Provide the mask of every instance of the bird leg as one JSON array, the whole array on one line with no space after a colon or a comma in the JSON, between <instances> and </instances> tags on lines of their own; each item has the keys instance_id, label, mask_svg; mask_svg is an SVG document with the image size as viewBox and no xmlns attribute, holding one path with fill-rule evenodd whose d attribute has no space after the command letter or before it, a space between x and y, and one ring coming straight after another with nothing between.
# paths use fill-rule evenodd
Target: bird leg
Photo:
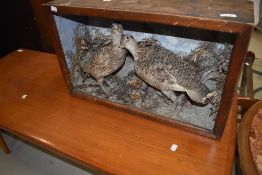
<instances>
[{"instance_id":1,"label":"bird leg","mask_svg":"<svg viewBox=\"0 0 262 175\"><path fill-rule=\"evenodd\" d=\"M109 87L112 88L114 87L112 83L109 81L104 80Z\"/></svg>"},{"instance_id":2,"label":"bird leg","mask_svg":"<svg viewBox=\"0 0 262 175\"><path fill-rule=\"evenodd\" d=\"M185 94L182 93L178 96L177 101L176 107L176 111L175 115L178 116L181 111L182 111L185 106L186 103L188 102L186 98ZM180 107L178 110L179 105Z\"/></svg>"},{"instance_id":3,"label":"bird leg","mask_svg":"<svg viewBox=\"0 0 262 175\"><path fill-rule=\"evenodd\" d=\"M97 82L98 84L101 88L104 93L109 94L109 91L104 87L103 83L104 79L102 78L100 79L98 79Z\"/></svg>"},{"instance_id":4,"label":"bird leg","mask_svg":"<svg viewBox=\"0 0 262 175\"><path fill-rule=\"evenodd\" d=\"M84 83L89 76L88 73L85 73L84 77L83 78L82 83Z\"/></svg>"},{"instance_id":5,"label":"bird leg","mask_svg":"<svg viewBox=\"0 0 262 175\"><path fill-rule=\"evenodd\" d=\"M177 100L177 98L173 91L161 91L168 99L169 100L173 103ZM169 102L166 103L169 104Z\"/></svg>"},{"instance_id":6,"label":"bird leg","mask_svg":"<svg viewBox=\"0 0 262 175\"><path fill-rule=\"evenodd\" d=\"M177 98L177 102L180 106L182 103L182 107L187 101L187 99L184 93L183 93L179 94L179 96Z\"/></svg>"},{"instance_id":7,"label":"bird leg","mask_svg":"<svg viewBox=\"0 0 262 175\"><path fill-rule=\"evenodd\" d=\"M142 98L141 108L142 107L146 107L145 102L145 100L149 92L149 88L147 85L145 89L144 88L144 92L145 92L143 96L145 98Z\"/></svg>"}]
</instances>

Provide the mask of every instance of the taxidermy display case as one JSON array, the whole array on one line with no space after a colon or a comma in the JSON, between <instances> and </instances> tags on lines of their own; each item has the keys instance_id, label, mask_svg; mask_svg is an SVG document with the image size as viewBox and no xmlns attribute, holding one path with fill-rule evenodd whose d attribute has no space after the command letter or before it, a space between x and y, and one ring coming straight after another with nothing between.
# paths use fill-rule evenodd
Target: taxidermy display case
<instances>
[{"instance_id":1,"label":"taxidermy display case","mask_svg":"<svg viewBox=\"0 0 262 175\"><path fill-rule=\"evenodd\" d=\"M77 0L73 1L57 0L45 5L49 18L60 64L63 74L70 91L73 95L87 99L97 103L101 103L127 112L209 137L217 138L221 137L226 123L239 74L245 57L252 27L250 23L254 19L241 10L238 2L229 1L229 7L220 7L219 3L207 1L196 2L186 1L183 6L180 1L138 1L134 0L122 1L118 0L106 1L95 0L87 1ZM245 7L251 8L251 4L243 1ZM196 8L207 8L207 12L200 11Z\"/></svg>"}]
</instances>

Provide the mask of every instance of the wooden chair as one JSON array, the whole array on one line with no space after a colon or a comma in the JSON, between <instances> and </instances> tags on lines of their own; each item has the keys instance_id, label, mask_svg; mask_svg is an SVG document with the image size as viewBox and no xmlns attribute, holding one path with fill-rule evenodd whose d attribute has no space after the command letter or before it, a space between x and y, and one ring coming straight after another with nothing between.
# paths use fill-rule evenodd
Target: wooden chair
<instances>
[{"instance_id":1,"label":"wooden chair","mask_svg":"<svg viewBox=\"0 0 262 175\"><path fill-rule=\"evenodd\" d=\"M241 81L240 90L238 97L238 105L240 105L242 109L241 110L240 112L243 117L244 115L249 108L259 100L255 99L254 99L253 80L253 71L252 69L253 63L255 59L255 53L248 51L246 57L243 69Z\"/></svg>"},{"instance_id":2,"label":"wooden chair","mask_svg":"<svg viewBox=\"0 0 262 175\"><path fill-rule=\"evenodd\" d=\"M253 71L252 66L255 59L255 55L254 53L249 51L247 54L244 65L243 69L239 95L238 96L238 105L242 108L239 112L241 116L238 121L240 124L238 128L238 144L237 142L239 159L240 160L236 161L236 174L241 174L245 175L252 174L256 175L257 171L252 159L249 144L249 132L254 115L254 112L256 112L258 108L258 106L262 106L262 101L258 102L260 100L258 100L254 98L253 82Z\"/></svg>"},{"instance_id":3,"label":"wooden chair","mask_svg":"<svg viewBox=\"0 0 262 175\"><path fill-rule=\"evenodd\" d=\"M6 154L9 154L10 151L9 150L6 143L5 142L2 136L1 135L0 133L0 146Z\"/></svg>"},{"instance_id":4,"label":"wooden chair","mask_svg":"<svg viewBox=\"0 0 262 175\"><path fill-rule=\"evenodd\" d=\"M253 72L252 68L255 58L255 53L248 51L246 56L244 65L243 70L241 82L240 91L240 95L243 96L247 96L251 99L254 99L253 84Z\"/></svg>"}]
</instances>

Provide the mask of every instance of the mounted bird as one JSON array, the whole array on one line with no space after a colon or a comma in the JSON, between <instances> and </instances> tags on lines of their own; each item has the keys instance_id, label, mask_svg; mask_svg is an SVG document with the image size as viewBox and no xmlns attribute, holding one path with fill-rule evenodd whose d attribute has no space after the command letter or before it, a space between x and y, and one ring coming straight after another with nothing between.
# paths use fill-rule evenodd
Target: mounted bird
<instances>
[{"instance_id":1,"label":"mounted bird","mask_svg":"<svg viewBox=\"0 0 262 175\"><path fill-rule=\"evenodd\" d=\"M125 61L127 50L120 47L120 41L123 34L123 28L121 24L113 23L111 29L111 34L108 38L108 39L98 46L93 50L92 51L92 56L89 63L81 67L86 74L88 78L90 76L96 80L98 84L105 93L108 93L108 90L104 87L103 83L105 77L110 75L115 72L121 67L122 67ZM106 84L110 85L109 82Z\"/></svg>"},{"instance_id":2,"label":"mounted bird","mask_svg":"<svg viewBox=\"0 0 262 175\"><path fill-rule=\"evenodd\" d=\"M189 97L195 102L201 104L207 104L210 98L215 95L215 92L211 92L206 85L202 83L201 78L202 76L200 68L192 61L187 61L182 58L171 51L161 46L157 41L148 39L140 42L136 41L133 36L123 36L121 40L121 47L125 48L130 51L133 56L135 63L135 71L138 76L148 84L155 88L159 90L169 98L173 103L177 98L174 91L186 92Z\"/></svg>"}]
</instances>

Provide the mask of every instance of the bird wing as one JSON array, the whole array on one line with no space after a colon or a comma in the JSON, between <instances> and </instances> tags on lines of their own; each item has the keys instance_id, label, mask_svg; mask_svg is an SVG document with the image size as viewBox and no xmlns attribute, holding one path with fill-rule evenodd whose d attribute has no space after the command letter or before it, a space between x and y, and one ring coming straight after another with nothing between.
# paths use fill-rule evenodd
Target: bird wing
<instances>
[{"instance_id":1,"label":"bird wing","mask_svg":"<svg viewBox=\"0 0 262 175\"><path fill-rule=\"evenodd\" d=\"M167 90L184 91L183 87L179 86L176 81L175 77L166 69L166 65L168 61L168 55L165 49L157 44L145 46L143 42L142 45L146 47L142 47L140 55L141 58L137 61L135 68L138 75L140 77L149 84L154 87L160 90Z\"/></svg>"},{"instance_id":2,"label":"bird wing","mask_svg":"<svg viewBox=\"0 0 262 175\"><path fill-rule=\"evenodd\" d=\"M92 48L95 49L101 49L101 47L105 47L111 44L112 42L113 41L106 39L108 40L96 40L96 41L92 43Z\"/></svg>"}]
</instances>

